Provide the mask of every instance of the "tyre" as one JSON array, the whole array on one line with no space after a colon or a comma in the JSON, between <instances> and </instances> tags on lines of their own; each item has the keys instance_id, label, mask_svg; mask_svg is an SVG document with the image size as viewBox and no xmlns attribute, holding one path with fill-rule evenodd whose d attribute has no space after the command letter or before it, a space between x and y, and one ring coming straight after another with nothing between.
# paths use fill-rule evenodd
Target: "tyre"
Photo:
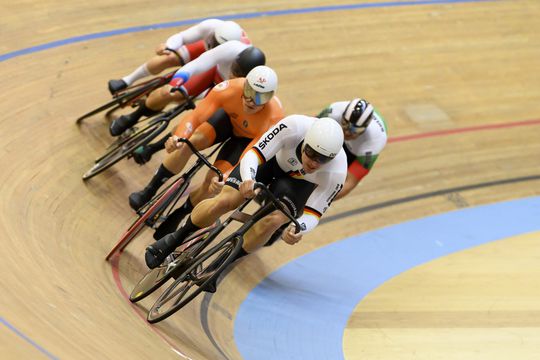
<instances>
[{"instance_id":1,"label":"tyre","mask_svg":"<svg viewBox=\"0 0 540 360\"><path fill-rule=\"evenodd\" d=\"M168 120L164 119L150 122L148 125L141 129L136 131L118 143L104 155L96 160L96 161L92 168L83 175L83 180L87 180L105 170L133 152L137 147L148 143L165 130L168 124Z\"/></svg>"},{"instance_id":2,"label":"tyre","mask_svg":"<svg viewBox=\"0 0 540 360\"><path fill-rule=\"evenodd\" d=\"M142 300L157 289L169 279L180 275L192 264L193 260L205 246L200 243L204 241L209 243L217 234L212 232L216 226L211 226L195 233L184 241L185 246L181 246L174 252L159 267L152 269L146 273L143 277L135 286L130 295L130 302L136 302ZM195 246L198 242L201 246Z\"/></svg>"},{"instance_id":3,"label":"tyre","mask_svg":"<svg viewBox=\"0 0 540 360\"><path fill-rule=\"evenodd\" d=\"M108 260L117 252L121 252L138 234L144 227L145 225L152 226L155 221L167 210L167 206L176 199L182 196L188 185L182 178L180 178L169 186L165 191L161 193L149 202L139 214L139 215L123 234L118 242L108 254L105 259Z\"/></svg>"},{"instance_id":4,"label":"tyre","mask_svg":"<svg viewBox=\"0 0 540 360\"><path fill-rule=\"evenodd\" d=\"M146 224L151 227L158 221L164 213L169 213L186 191L190 181L186 181L184 177L180 177L152 198L148 203L144 205L137 211L144 220Z\"/></svg>"},{"instance_id":5,"label":"tyre","mask_svg":"<svg viewBox=\"0 0 540 360\"><path fill-rule=\"evenodd\" d=\"M165 319L173 314L191 301L210 284L214 282L222 271L232 262L239 251L241 246L241 240L236 236L230 236L215 246L197 256L187 270L180 274L170 286L162 293L149 311L147 318L149 323L156 323Z\"/></svg>"}]
</instances>

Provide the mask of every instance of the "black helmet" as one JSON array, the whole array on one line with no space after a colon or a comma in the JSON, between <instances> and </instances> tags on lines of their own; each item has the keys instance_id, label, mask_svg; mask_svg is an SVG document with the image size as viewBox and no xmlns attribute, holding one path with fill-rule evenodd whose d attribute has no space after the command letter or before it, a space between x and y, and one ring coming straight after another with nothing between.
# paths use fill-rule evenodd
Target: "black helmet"
<instances>
[{"instance_id":1,"label":"black helmet","mask_svg":"<svg viewBox=\"0 0 540 360\"><path fill-rule=\"evenodd\" d=\"M250 46L238 54L235 60L232 65L231 70L233 76L238 77L246 77L249 72L250 71L257 66L261 65L265 65L265 56L263 52L259 49L255 47Z\"/></svg>"}]
</instances>

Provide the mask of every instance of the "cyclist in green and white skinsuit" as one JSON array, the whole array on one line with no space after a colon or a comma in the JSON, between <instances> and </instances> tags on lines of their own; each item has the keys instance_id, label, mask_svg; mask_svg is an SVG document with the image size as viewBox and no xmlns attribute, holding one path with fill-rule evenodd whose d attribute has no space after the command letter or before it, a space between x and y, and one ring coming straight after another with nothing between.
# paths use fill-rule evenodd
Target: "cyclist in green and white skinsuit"
<instances>
[{"instance_id":1,"label":"cyclist in green and white skinsuit","mask_svg":"<svg viewBox=\"0 0 540 360\"><path fill-rule=\"evenodd\" d=\"M333 102L318 115L319 118L325 117L329 117L335 120L341 125L344 132L344 149L347 156L348 169L346 181L343 188L336 199L344 197L368 174L387 142L387 129L385 121L369 102L365 100L356 98L350 101Z\"/></svg>"}]
</instances>

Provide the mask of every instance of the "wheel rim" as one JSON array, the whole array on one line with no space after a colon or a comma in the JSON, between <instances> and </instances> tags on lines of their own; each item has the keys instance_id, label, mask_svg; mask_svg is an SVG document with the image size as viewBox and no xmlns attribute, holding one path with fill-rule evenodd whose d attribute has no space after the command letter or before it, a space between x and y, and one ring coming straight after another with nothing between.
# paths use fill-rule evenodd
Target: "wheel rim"
<instances>
[{"instance_id":1,"label":"wheel rim","mask_svg":"<svg viewBox=\"0 0 540 360\"><path fill-rule=\"evenodd\" d=\"M187 257L185 253L173 253L172 256L175 259L147 272L144 276L135 286L131 293L130 298L132 302L138 301L149 295L158 288L175 274L176 274L180 271L180 267Z\"/></svg>"},{"instance_id":2,"label":"wheel rim","mask_svg":"<svg viewBox=\"0 0 540 360\"><path fill-rule=\"evenodd\" d=\"M107 154L99 159L99 161L94 164L91 169L86 172L83 176L83 179L86 180L105 170L116 163L136 149L144 141L150 141L162 131L166 127L167 123L162 121L150 124L147 128L140 130L139 134L134 134L132 138L118 145L117 148L113 149Z\"/></svg>"},{"instance_id":3,"label":"wheel rim","mask_svg":"<svg viewBox=\"0 0 540 360\"><path fill-rule=\"evenodd\" d=\"M214 247L206 252L199 255L193 264L184 272L161 294L148 313L148 321L154 323L162 320L168 317L186 305L200 293L205 287L209 283L229 264L225 262L230 258L238 240L234 238L223 244L218 248ZM221 262L211 270L212 274L205 274L207 267L217 261Z\"/></svg>"}]
</instances>

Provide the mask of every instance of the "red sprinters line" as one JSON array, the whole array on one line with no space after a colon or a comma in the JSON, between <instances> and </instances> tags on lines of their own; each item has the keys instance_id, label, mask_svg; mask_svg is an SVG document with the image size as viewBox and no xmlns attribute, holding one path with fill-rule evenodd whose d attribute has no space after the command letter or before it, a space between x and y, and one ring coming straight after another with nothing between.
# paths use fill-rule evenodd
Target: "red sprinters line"
<instances>
[{"instance_id":1,"label":"red sprinters line","mask_svg":"<svg viewBox=\"0 0 540 360\"><path fill-rule=\"evenodd\" d=\"M425 138L441 136L451 135L459 133L472 132L477 131L498 129L522 126L528 126L540 124L540 119L536 119L532 120L527 120L509 123L505 123L482 125L460 128L444 130L415 134L392 137L388 139L388 142L398 142L414 140Z\"/></svg>"},{"instance_id":2,"label":"red sprinters line","mask_svg":"<svg viewBox=\"0 0 540 360\"><path fill-rule=\"evenodd\" d=\"M192 360L176 347L172 341L160 331L155 327L150 324L146 321L146 317L143 311L129 300L129 296L125 290L121 281L119 273L119 267L118 267L120 255L122 253L115 253L110 260L114 280L118 289L119 289L121 294L125 299L131 306L135 313L146 323L148 327L170 346L177 353L181 356L188 360Z\"/></svg>"}]
</instances>

